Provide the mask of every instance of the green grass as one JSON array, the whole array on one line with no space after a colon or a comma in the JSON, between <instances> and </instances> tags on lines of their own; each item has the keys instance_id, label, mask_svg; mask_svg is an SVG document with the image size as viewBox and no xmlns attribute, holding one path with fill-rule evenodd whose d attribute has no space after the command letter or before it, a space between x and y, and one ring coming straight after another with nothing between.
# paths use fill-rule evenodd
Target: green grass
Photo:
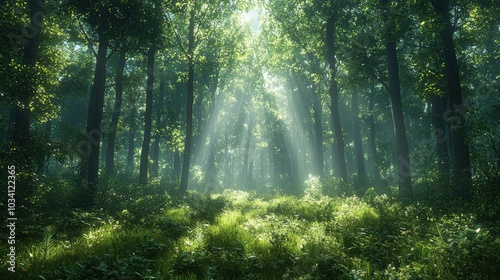
<instances>
[{"instance_id":1,"label":"green grass","mask_svg":"<svg viewBox=\"0 0 500 280\"><path fill-rule=\"evenodd\" d=\"M109 188L113 190L108 196L104 193L100 200L105 207L91 210L69 209L51 214L42 211L42 206L33 210L33 220L26 220L28 230L18 238L16 274L8 273L2 266L1 279L496 279L500 266L500 227L498 223L479 220L473 212L447 213L437 212L429 206L417 203L404 205L384 194L378 195L371 189L363 198L355 197L332 198L322 195L316 182L301 196L264 196L235 190L227 190L217 195L208 195L192 192L181 198L171 198L158 184L138 191L133 185ZM5 265L7 252L2 247L0 261Z\"/></svg>"}]
</instances>

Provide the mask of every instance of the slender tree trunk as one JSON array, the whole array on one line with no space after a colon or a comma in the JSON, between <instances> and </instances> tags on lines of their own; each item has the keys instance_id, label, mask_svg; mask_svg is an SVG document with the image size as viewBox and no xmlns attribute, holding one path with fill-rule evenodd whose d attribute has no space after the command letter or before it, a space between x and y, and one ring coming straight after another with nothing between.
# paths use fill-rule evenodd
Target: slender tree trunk
<instances>
[{"instance_id":1,"label":"slender tree trunk","mask_svg":"<svg viewBox=\"0 0 500 280\"><path fill-rule=\"evenodd\" d=\"M196 94L195 97L196 97L196 101L194 101L193 110L193 128L192 145L192 149L191 153L196 155L199 144L200 145L201 145L200 140L203 135L203 109L203 95L201 94Z\"/></svg>"},{"instance_id":2,"label":"slender tree trunk","mask_svg":"<svg viewBox=\"0 0 500 280\"><path fill-rule=\"evenodd\" d=\"M217 132L216 125L214 125L212 130L209 133L209 153L207 161L207 173L211 181L216 179L215 157L216 149L215 151L216 143L216 138ZM216 124L218 116L218 110L216 110L216 93L219 82L220 71L217 66L216 74L213 76L211 91L211 96L210 113L211 123ZM216 182L208 182L212 184Z\"/></svg>"},{"instance_id":3,"label":"slender tree trunk","mask_svg":"<svg viewBox=\"0 0 500 280\"><path fill-rule=\"evenodd\" d=\"M323 141L322 118L322 114L321 97L317 87L317 83L313 80L311 82L311 90L313 105L314 135L313 152L314 154L313 159L315 171L317 176L324 177L324 164ZM311 53L308 53L308 57L312 66L311 67L311 72L317 74L318 72L315 56Z\"/></svg>"},{"instance_id":4,"label":"slender tree trunk","mask_svg":"<svg viewBox=\"0 0 500 280\"><path fill-rule=\"evenodd\" d=\"M246 140L244 147L243 166L243 174L242 178L244 184L247 184L249 180L249 174L250 154L250 147L252 135L253 127L253 123L251 115L249 118L250 120L247 127Z\"/></svg>"},{"instance_id":5,"label":"slender tree trunk","mask_svg":"<svg viewBox=\"0 0 500 280\"><path fill-rule=\"evenodd\" d=\"M404 120L400 89L398 61L396 44L396 40L393 34L385 34L386 37L385 42L386 53L388 68L389 83L388 88L389 92L394 131L396 139L397 161L398 172L397 176L398 180L399 195L403 198L411 199L413 195L411 180L411 173L410 166L409 151ZM389 33L394 32L395 26L391 25L390 12L388 7L392 0L380 0L383 7L383 17L385 25L390 25Z\"/></svg>"},{"instance_id":6,"label":"slender tree trunk","mask_svg":"<svg viewBox=\"0 0 500 280\"><path fill-rule=\"evenodd\" d=\"M30 24L27 31L30 35L25 44L23 52L23 61L30 71L34 71L37 59L43 23L43 11L44 1L40 0L28 0L29 10ZM12 133L13 144L21 148L25 147L29 140L30 136L30 111L29 106L30 100L34 93L34 86L29 81L25 81L25 85L20 89L19 96L20 106L15 106L14 111L14 117Z\"/></svg>"},{"instance_id":7,"label":"slender tree trunk","mask_svg":"<svg viewBox=\"0 0 500 280\"><path fill-rule=\"evenodd\" d=\"M115 78L115 101L114 110L112 115L112 119L110 125L110 132L108 135L107 149L106 158L106 174L109 175L114 174L114 166L115 146L117 130L119 120L121 112L122 101L123 91L123 74L125 66L126 60L126 54L124 49L120 50L118 65Z\"/></svg>"},{"instance_id":8,"label":"slender tree trunk","mask_svg":"<svg viewBox=\"0 0 500 280\"><path fill-rule=\"evenodd\" d=\"M99 35L99 44L95 69L94 79L90 95L88 113L86 132L92 144L88 161L87 175L89 194L89 205L93 205L95 194L97 191L99 164L99 152L102 135L101 126L102 122L104 99L106 76L107 50L107 40L104 35Z\"/></svg>"},{"instance_id":9,"label":"slender tree trunk","mask_svg":"<svg viewBox=\"0 0 500 280\"><path fill-rule=\"evenodd\" d=\"M154 60L156 49L155 43L152 43L148 51L147 66L147 77L146 100L145 123L144 130L144 134L141 152L139 182L140 184L144 185L147 183L150 145L152 125L153 97L153 91L154 69Z\"/></svg>"},{"instance_id":10,"label":"slender tree trunk","mask_svg":"<svg viewBox=\"0 0 500 280\"><path fill-rule=\"evenodd\" d=\"M193 112L194 90L194 78L195 64L193 56L194 54L194 28L195 20L196 0L190 14L188 38L188 51L189 59L187 89L186 119L186 128L185 145L183 159L183 163L180 186L180 193L183 194L187 191L189 175L190 161L192 144L193 122Z\"/></svg>"},{"instance_id":11,"label":"slender tree trunk","mask_svg":"<svg viewBox=\"0 0 500 280\"><path fill-rule=\"evenodd\" d=\"M331 123L334 140L333 152L333 159L336 164L335 165L337 169L337 175L345 181L347 181L347 172L343 134L340 121L339 108L339 94L338 85L336 79L336 69L335 46L335 16L333 15L327 19L326 34L327 57L330 68L330 82L329 93L331 101L330 105L331 117Z\"/></svg>"},{"instance_id":12,"label":"slender tree trunk","mask_svg":"<svg viewBox=\"0 0 500 280\"><path fill-rule=\"evenodd\" d=\"M159 171L160 138L161 138L162 122L161 122L163 111L164 104L165 88L165 78L163 74L160 81L159 93L158 98L156 105L156 131L153 144L152 155L152 168L151 172L153 177L158 177Z\"/></svg>"},{"instance_id":13,"label":"slender tree trunk","mask_svg":"<svg viewBox=\"0 0 500 280\"><path fill-rule=\"evenodd\" d=\"M358 176L358 182L360 187L364 188L366 181L366 173L364 161L364 155L361 136L361 131L360 122L358 114L359 114L358 103L358 96L357 91L354 90L352 94L352 100L351 104L352 108L354 125L354 141L356 160L356 164Z\"/></svg>"},{"instance_id":14,"label":"slender tree trunk","mask_svg":"<svg viewBox=\"0 0 500 280\"><path fill-rule=\"evenodd\" d=\"M444 105L443 98L439 96L433 96L431 99L432 104L433 118L433 122L436 145L436 154L437 166L439 174L448 174L450 169L449 158L447 143L446 127L448 124L444 119Z\"/></svg>"},{"instance_id":15,"label":"slender tree trunk","mask_svg":"<svg viewBox=\"0 0 500 280\"><path fill-rule=\"evenodd\" d=\"M453 37L454 30L450 18L450 13L449 0L434 0L432 3L436 12L441 20L441 30L440 34L443 45L443 52L445 68L446 84L446 90L449 96L447 114L451 127L452 152L454 175L455 195L459 198L470 200L472 195L471 191L472 175L469 148L466 142L465 120L462 108L462 97L460 84L459 67L457 61L455 47Z\"/></svg>"},{"instance_id":16,"label":"slender tree trunk","mask_svg":"<svg viewBox=\"0 0 500 280\"><path fill-rule=\"evenodd\" d=\"M391 108L393 119L394 130L396 138L399 187L400 196L404 198L412 198L411 172L410 167L409 151L404 120L400 91L399 80L399 75L397 55L396 42L392 41L388 41L386 44L386 48L389 71L389 88L391 104Z\"/></svg>"},{"instance_id":17,"label":"slender tree trunk","mask_svg":"<svg viewBox=\"0 0 500 280\"><path fill-rule=\"evenodd\" d=\"M372 168L373 178L376 182L380 181L381 177L380 176L380 172L378 166L378 157L376 147L376 135L375 118L374 114L375 114L374 106L375 102L375 94L373 86L370 90L369 103L369 108L368 127L369 133L368 146L370 151Z\"/></svg>"},{"instance_id":18,"label":"slender tree trunk","mask_svg":"<svg viewBox=\"0 0 500 280\"><path fill-rule=\"evenodd\" d=\"M132 108L131 111L130 115L129 132L128 147L127 158L127 169L130 174L133 170L134 166L134 159L135 139L135 133L136 125L135 120L136 116L136 112L135 108Z\"/></svg>"},{"instance_id":19,"label":"slender tree trunk","mask_svg":"<svg viewBox=\"0 0 500 280\"><path fill-rule=\"evenodd\" d=\"M314 122L315 137L314 150L315 155L316 171L318 175L322 178L324 177L324 169L323 146L323 141L322 120L321 99L314 81L313 80L312 92L313 100Z\"/></svg>"}]
</instances>

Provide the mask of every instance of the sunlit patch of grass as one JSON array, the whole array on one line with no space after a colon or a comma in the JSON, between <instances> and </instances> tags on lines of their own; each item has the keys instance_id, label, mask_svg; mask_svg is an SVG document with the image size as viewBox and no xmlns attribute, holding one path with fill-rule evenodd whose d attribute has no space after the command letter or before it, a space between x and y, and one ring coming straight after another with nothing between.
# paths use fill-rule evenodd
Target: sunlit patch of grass
<instances>
[{"instance_id":1,"label":"sunlit patch of grass","mask_svg":"<svg viewBox=\"0 0 500 280\"><path fill-rule=\"evenodd\" d=\"M249 193L245 191L229 189L225 189L221 194L214 195L214 199L215 198L220 196L225 198L230 203L231 207L235 208L239 208L242 206L244 206L250 202L250 193Z\"/></svg>"},{"instance_id":2,"label":"sunlit patch of grass","mask_svg":"<svg viewBox=\"0 0 500 280\"><path fill-rule=\"evenodd\" d=\"M363 227L376 226L379 219L379 215L374 208L369 205L365 202L355 197L345 199L335 207L335 215L334 220L339 224L345 226L354 224L358 226Z\"/></svg>"},{"instance_id":3,"label":"sunlit patch of grass","mask_svg":"<svg viewBox=\"0 0 500 280\"><path fill-rule=\"evenodd\" d=\"M303 219L309 221L326 221L332 219L332 216L334 204L334 200L325 196L321 196L317 198L313 198L307 195L300 198L289 196L282 196L271 200L267 209L268 213L273 213L289 217L295 217L299 219Z\"/></svg>"},{"instance_id":4,"label":"sunlit patch of grass","mask_svg":"<svg viewBox=\"0 0 500 280\"><path fill-rule=\"evenodd\" d=\"M147 263L167 247L153 231L139 228L124 231L119 224L114 223L91 229L71 242L67 240L59 240L51 229L46 230L41 241L33 244L21 252L19 258L23 260L22 268L19 272L19 276L47 279L52 279L56 276L71 279L75 279L77 275L87 273L99 275L110 273L135 274L140 272L145 274L148 267ZM126 268L129 261L139 264L144 267Z\"/></svg>"},{"instance_id":5,"label":"sunlit patch of grass","mask_svg":"<svg viewBox=\"0 0 500 280\"><path fill-rule=\"evenodd\" d=\"M192 214L191 216L191 210L187 204L183 206L170 209L169 209L165 212L164 216L170 219L175 222L180 223L187 225L191 224L192 219L191 221Z\"/></svg>"}]
</instances>

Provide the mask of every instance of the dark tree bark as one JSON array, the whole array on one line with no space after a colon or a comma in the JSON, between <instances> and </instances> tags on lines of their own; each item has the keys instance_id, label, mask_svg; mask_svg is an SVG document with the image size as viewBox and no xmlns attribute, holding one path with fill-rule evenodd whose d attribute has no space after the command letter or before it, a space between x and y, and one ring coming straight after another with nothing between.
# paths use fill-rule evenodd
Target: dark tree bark
<instances>
[{"instance_id":1,"label":"dark tree bark","mask_svg":"<svg viewBox=\"0 0 500 280\"><path fill-rule=\"evenodd\" d=\"M321 97L318 91L317 86L315 81L311 81L311 92L313 109L314 131L313 154L314 152L313 163L316 174L321 177L324 177L324 164L323 141L322 118L322 114ZM311 72L317 74L318 72L318 68L315 56L311 53L308 53L308 57L311 64Z\"/></svg>"},{"instance_id":2,"label":"dark tree bark","mask_svg":"<svg viewBox=\"0 0 500 280\"><path fill-rule=\"evenodd\" d=\"M153 144L152 153L151 157L153 161L151 171L153 177L158 177L159 171L159 166L160 142L162 126L162 116L164 111L164 107L165 85L166 83L164 75L162 74L160 82L158 98L156 104L156 131Z\"/></svg>"},{"instance_id":3,"label":"dark tree bark","mask_svg":"<svg viewBox=\"0 0 500 280\"><path fill-rule=\"evenodd\" d=\"M343 134L340 121L339 108L339 94L338 85L336 79L336 69L335 46L335 28L336 20L334 15L332 15L327 19L326 34L327 56L330 69L330 80L329 93L331 101L330 105L331 117L331 123L334 140L333 147L333 158L337 172L337 176L341 178L345 181L347 181L347 172Z\"/></svg>"},{"instance_id":4,"label":"dark tree bark","mask_svg":"<svg viewBox=\"0 0 500 280\"><path fill-rule=\"evenodd\" d=\"M450 13L449 0L433 0L432 3L437 14L441 21L441 25L440 36L442 41L446 81L446 91L449 97L448 102L447 114L451 127L452 152L454 177L455 195L459 198L470 200L472 195L471 191L472 175L469 148L466 142L465 120L462 109L462 96L460 84L459 67L457 61L455 47L453 37L454 30L450 18Z\"/></svg>"},{"instance_id":5,"label":"dark tree bark","mask_svg":"<svg viewBox=\"0 0 500 280\"><path fill-rule=\"evenodd\" d=\"M394 34L385 34L385 44L388 68L389 83L388 87L390 98L391 109L393 120L393 124L396 140L397 157L398 175L397 173L398 181L399 194L401 198L411 199L413 195L411 180L411 173L410 166L409 151L404 120L400 89L399 73L399 69L396 44L396 40ZM388 6L393 0L380 0L383 7L383 16L384 22L387 26L391 21L389 8ZM388 26L389 33L395 32L395 26Z\"/></svg>"},{"instance_id":6,"label":"dark tree bark","mask_svg":"<svg viewBox=\"0 0 500 280\"><path fill-rule=\"evenodd\" d=\"M143 185L147 184L148 173L149 155L151 135L152 126L153 96L154 67L154 60L156 49L155 43L152 43L148 51L147 60L147 78L146 99L146 103L144 134L141 152L140 166L139 171L139 183Z\"/></svg>"},{"instance_id":7,"label":"dark tree bark","mask_svg":"<svg viewBox=\"0 0 500 280\"><path fill-rule=\"evenodd\" d=\"M448 124L444 118L444 106L446 102L443 102L443 98L439 96L433 96L431 99L432 108L433 116L433 122L434 130L436 145L436 155L437 167L440 174L448 174L450 169L448 149L447 140L447 129Z\"/></svg>"},{"instance_id":8,"label":"dark tree bark","mask_svg":"<svg viewBox=\"0 0 500 280\"><path fill-rule=\"evenodd\" d=\"M126 60L126 54L124 49L121 49L119 56L118 66L116 71L115 82L115 99L114 110L112 115L112 119L110 125L110 132L108 136L106 159L106 174L109 175L114 174L114 165L115 147L117 128L121 112L122 101L123 91L123 74L125 66Z\"/></svg>"},{"instance_id":9,"label":"dark tree bark","mask_svg":"<svg viewBox=\"0 0 500 280\"><path fill-rule=\"evenodd\" d=\"M23 62L30 70L34 70L37 59L43 23L43 18L44 14L43 9L44 2L41 0L28 0L30 23L27 33L30 35L25 44L23 52ZM20 106L15 106L13 114L14 120L13 119L12 139L15 145L21 148L25 147L30 137L30 111L29 106L30 100L34 93L34 87L27 81L18 93Z\"/></svg>"},{"instance_id":10,"label":"dark tree bark","mask_svg":"<svg viewBox=\"0 0 500 280\"><path fill-rule=\"evenodd\" d=\"M99 158L100 154L99 152L102 135L101 125L102 123L103 110L106 75L107 51L108 42L104 35L99 35L99 45L98 49L93 83L90 94L86 132L92 144L88 161L87 175L89 194L90 196L88 201L89 205L93 205L93 200L98 187Z\"/></svg>"},{"instance_id":11,"label":"dark tree bark","mask_svg":"<svg viewBox=\"0 0 500 280\"><path fill-rule=\"evenodd\" d=\"M353 130L354 128L354 141L356 160L356 165L358 176L358 182L360 187L364 187L366 182L366 173L364 161L364 155L361 136L361 131L360 122L358 114L359 114L358 103L358 96L357 91L354 90L352 94L352 101L351 103L354 120L353 118L354 125Z\"/></svg>"},{"instance_id":12,"label":"dark tree bark","mask_svg":"<svg viewBox=\"0 0 500 280\"><path fill-rule=\"evenodd\" d=\"M189 175L190 161L192 145L193 121L193 112L194 90L194 78L195 64L193 56L194 54L194 40L195 42L194 33L195 16L196 4L196 0L190 14L188 37L188 54L189 58L188 73L187 89L186 112L186 129L185 144L183 156L183 164L180 185L180 193L183 194L187 191Z\"/></svg>"}]
</instances>

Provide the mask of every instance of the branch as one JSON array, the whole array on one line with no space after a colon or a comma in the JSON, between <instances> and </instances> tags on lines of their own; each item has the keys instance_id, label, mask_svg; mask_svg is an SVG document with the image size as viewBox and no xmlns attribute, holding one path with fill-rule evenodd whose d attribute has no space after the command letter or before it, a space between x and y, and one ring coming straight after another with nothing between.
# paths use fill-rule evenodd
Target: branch
<instances>
[{"instance_id":1,"label":"branch","mask_svg":"<svg viewBox=\"0 0 500 280\"><path fill-rule=\"evenodd\" d=\"M109 59L115 52L119 47L117 46L115 46L107 56L106 60L107 59Z\"/></svg>"},{"instance_id":2,"label":"branch","mask_svg":"<svg viewBox=\"0 0 500 280\"><path fill-rule=\"evenodd\" d=\"M183 44L182 39L177 29L174 28L174 24L171 18L170 17L169 13L167 11L166 15L170 26L173 30L176 36L176 38L181 49L181 50L188 59L191 59L190 55L188 53L185 48Z\"/></svg>"},{"instance_id":3,"label":"branch","mask_svg":"<svg viewBox=\"0 0 500 280\"><path fill-rule=\"evenodd\" d=\"M80 20L78 18L77 20L79 27L79 29L84 36L88 43L95 57L97 57L97 54L94 48L93 43L88 36L85 31L82 25Z\"/></svg>"}]
</instances>

